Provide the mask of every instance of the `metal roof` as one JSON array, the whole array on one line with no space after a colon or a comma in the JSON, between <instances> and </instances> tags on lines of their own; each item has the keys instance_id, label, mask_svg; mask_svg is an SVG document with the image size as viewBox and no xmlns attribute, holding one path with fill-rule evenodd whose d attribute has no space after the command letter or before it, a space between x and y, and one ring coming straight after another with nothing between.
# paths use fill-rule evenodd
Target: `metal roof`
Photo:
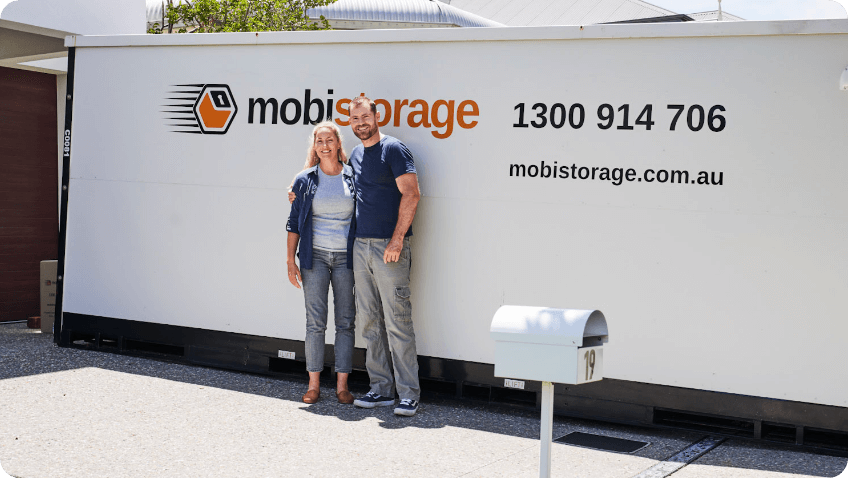
<instances>
[{"instance_id":1,"label":"metal roof","mask_svg":"<svg viewBox=\"0 0 848 478\"><path fill-rule=\"evenodd\" d=\"M444 27L493 27L505 25L459 9L451 5L433 0L339 0L332 4L307 10L307 15L312 19L318 19L322 14L335 29L413 28ZM162 23L163 0L146 0L148 26L154 23ZM181 3L185 0L175 0L175 3Z\"/></svg>"},{"instance_id":2,"label":"metal roof","mask_svg":"<svg viewBox=\"0 0 848 478\"><path fill-rule=\"evenodd\" d=\"M163 23L163 15L164 5L168 0L146 0L146 15L148 26L149 28L154 23ZM181 4L185 2L185 0L173 0L173 4Z\"/></svg>"},{"instance_id":3,"label":"metal roof","mask_svg":"<svg viewBox=\"0 0 848 478\"><path fill-rule=\"evenodd\" d=\"M148 24L154 23L158 22L161 23L163 18L163 2L160 0L147 0L146 5L146 16Z\"/></svg>"},{"instance_id":4,"label":"metal roof","mask_svg":"<svg viewBox=\"0 0 848 478\"><path fill-rule=\"evenodd\" d=\"M334 28L355 27L363 28L386 27L391 28L393 24L402 27L426 27L430 26L447 27L489 27L506 26L498 22L465 11L448 4L433 0L340 0L327 6L309 9L307 12L310 18L317 18L322 15L328 20ZM367 26L375 23L379 25Z\"/></svg>"},{"instance_id":5,"label":"metal roof","mask_svg":"<svg viewBox=\"0 0 848 478\"><path fill-rule=\"evenodd\" d=\"M504 0L442 0L460 9L497 21L509 26L577 25L607 23L646 18L653 18L677 14L676 13L640 0L528 0L524 1Z\"/></svg>"},{"instance_id":6,"label":"metal roof","mask_svg":"<svg viewBox=\"0 0 848 478\"><path fill-rule=\"evenodd\" d=\"M361 29L457 27L530 26L557 25L583 25L621 22L645 19L661 22L663 17L668 17L667 21L682 21L676 13L640 0L399 0L339 0L330 5L307 10L309 18L318 19L322 14L334 29ZM149 25L162 21L163 0L147 0L147 20ZM717 11L687 14L695 22L717 21ZM743 21L739 17L723 11L723 21ZM174 0L179 3L186 0Z\"/></svg>"},{"instance_id":7,"label":"metal roof","mask_svg":"<svg viewBox=\"0 0 848 478\"><path fill-rule=\"evenodd\" d=\"M687 14L695 21L700 22L718 21L718 10L714 11L710 11L704 12ZM744 21L744 19L740 17L733 15L723 11L722 14L722 21Z\"/></svg>"}]
</instances>

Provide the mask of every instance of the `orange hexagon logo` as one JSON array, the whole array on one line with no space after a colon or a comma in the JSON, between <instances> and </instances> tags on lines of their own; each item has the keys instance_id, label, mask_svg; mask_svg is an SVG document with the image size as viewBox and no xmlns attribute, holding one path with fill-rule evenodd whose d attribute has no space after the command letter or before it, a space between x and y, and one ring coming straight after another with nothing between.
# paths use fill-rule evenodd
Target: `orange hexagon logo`
<instances>
[{"instance_id":1,"label":"orange hexagon logo","mask_svg":"<svg viewBox=\"0 0 848 478\"><path fill-rule=\"evenodd\" d=\"M169 91L170 95L167 99L170 104L161 105L168 109L161 112L169 114L168 119L178 122L167 125L176 128L173 132L209 134L226 134L237 112L237 106L233 95L228 85L224 84L183 84L174 86L179 90Z\"/></svg>"},{"instance_id":2,"label":"orange hexagon logo","mask_svg":"<svg viewBox=\"0 0 848 478\"><path fill-rule=\"evenodd\" d=\"M225 134L237 112L237 107L233 96L228 85L220 84L213 85L205 85L201 91L195 104L193 109L201 130L205 134Z\"/></svg>"}]
</instances>

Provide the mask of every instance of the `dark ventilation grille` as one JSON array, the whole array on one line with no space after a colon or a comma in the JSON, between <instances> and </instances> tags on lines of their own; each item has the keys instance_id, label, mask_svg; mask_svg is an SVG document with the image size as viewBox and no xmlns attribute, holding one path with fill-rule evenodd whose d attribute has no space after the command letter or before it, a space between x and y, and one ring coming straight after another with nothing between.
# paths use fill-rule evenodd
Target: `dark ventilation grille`
<instances>
[{"instance_id":1,"label":"dark ventilation grille","mask_svg":"<svg viewBox=\"0 0 848 478\"><path fill-rule=\"evenodd\" d=\"M536 392L516 389L492 387L491 392L491 401L501 403L513 405L533 407L535 408L536 404Z\"/></svg>"},{"instance_id":2,"label":"dark ventilation grille","mask_svg":"<svg viewBox=\"0 0 848 478\"><path fill-rule=\"evenodd\" d=\"M764 422L762 424L762 439L768 441L781 443L796 444L796 427L789 425Z\"/></svg>"},{"instance_id":3,"label":"dark ventilation grille","mask_svg":"<svg viewBox=\"0 0 848 478\"><path fill-rule=\"evenodd\" d=\"M367 373L367 371L363 370L353 369L350 373L348 377L348 381L352 388L354 386L361 387L366 387L370 390L370 379Z\"/></svg>"},{"instance_id":4,"label":"dark ventilation grille","mask_svg":"<svg viewBox=\"0 0 848 478\"><path fill-rule=\"evenodd\" d=\"M419 379L422 393L427 396L455 398L457 397L457 387L456 382L432 379L424 378L423 377Z\"/></svg>"},{"instance_id":5,"label":"dark ventilation grille","mask_svg":"<svg viewBox=\"0 0 848 478\"><path fill-rule=\"evenodd\" d=\"M835 431L810 428L804 428L804 445L831 450L836 450L844 452L848 452L848 433Z\"/></svg>"},{"instance_id":6,"label":"dark ventilation grille","mask_svg":"<svg viewBox=\"0 0 848 478\"><path fill-rule=\"evenodd\" d=\"M184 356L185 348L181 346L170 345L136 340L124 340L124 350L130 353L146 354L160 356Z\"/></svg>"},{"instance_id":7,"label":"dark ventilation grille","mask_svg":"<svg viewBox=\"0 0 848 478\"><path fill-rule=\"evenodd\" d=\"M685 412L669 410L654 409L654 424L664 426L742 437L754 437L754 424L752 420L748 420L736 418L696 414Z\"/></svg>"},{"instance_id":8,"label":"dark ventilation grille","mask_svg":"<svg viewBox=\"0 0 848 478\"><path fill-rule=\"evenodd\" d=\"M305 374L306 372L305 362L289 359L270 357L269 360L269 372L288 374Z\"/></svg>"},{"instance_id":9,"label":"dark ventilation grille","mask_svg":"<svg viewBox=\"0 0 848 478\"><path fill-rule=\"evenodd\" d=\"M99 347L109 349L119 349L119 338L105 335L101 335L100 338Z\"/></svg>"},{"instance_id":10,"label":"dark ventilation grille","mask_svg":"<svg viewBox=\"0 0 848 478\"><path fill-rule=\"evenodd\" d=\"M573 432L556 439L555 442L576 446L620 453L632 453L641 449L649 445L649 443L612 437L590 434L579 432Z\"/></svg>"},{"instance_id":11,"label":"dark ventilation grille","mask_svg":"<svg viewBox=\"0 0 848 478\"><path fill-rule=\"evenodd\" d=\"M491 387L487 386L473 385L474 384L462 383L462 398L473 400L484 401L489 401L491 394Z\"/></svg>"},{"instance_id":12,"label":"dark ventilation grille","mask_svg":"<svg viewBox=\"0 0 848 478\"><path fill-rule=\"evenodd\" d=\"M94 347L96 343L96 334L91 334L79 333L71 330L70 335L70 341L74 346L89 347Z\"/></svg>"}]
</instances>

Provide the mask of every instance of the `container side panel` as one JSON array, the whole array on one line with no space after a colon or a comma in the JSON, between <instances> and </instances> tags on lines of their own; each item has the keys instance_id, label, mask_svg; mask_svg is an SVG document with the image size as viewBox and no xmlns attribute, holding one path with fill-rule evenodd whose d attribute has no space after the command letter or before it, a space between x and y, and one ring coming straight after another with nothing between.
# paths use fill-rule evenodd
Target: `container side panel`
<instances>
[{"instance_id":1,"label":"container side panel","mask_svg":"<svg viewBox=\"0 0 848 478\"><path fill-rule=\"evenodd\" d=\"M405 141L415 156L423 196L413 228L412 298L419 354L492 364L495 350L488 329L495 311L504 304L602 310L610 327L603 374L608 378L848 407L848 383L833 380L832 364L848 362L844 338L848 327L841 298L848 295L848 257L842 252L848 238L848 162L844 161L848 95L836 87L847 62L848 34L728 37L503 41L383 43L80 48L77 56L75 128L68 229L65 311L76 313L296 340L304 338L303 297L285 278L286 188L302 166L312 121L325 118L327 110L344 122L344 103L362 92L377 100L386 133ZM192 112L208 92L218 114L208 124L226 124L227 112L235 112L224 135L175 132L203 129ZM342 126L347 151L358 143L348 126ZM365 58L376 58L386 68L365 68Z\"/></svg>"}]
</instances>

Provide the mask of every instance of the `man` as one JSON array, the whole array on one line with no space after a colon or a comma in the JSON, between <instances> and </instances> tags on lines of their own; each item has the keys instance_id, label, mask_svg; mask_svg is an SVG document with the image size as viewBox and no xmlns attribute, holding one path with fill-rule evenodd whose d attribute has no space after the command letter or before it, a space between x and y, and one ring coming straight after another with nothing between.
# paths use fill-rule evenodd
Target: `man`
<instances>
[{"instance_id":1,"label":"man","mask_svg":"<svg viewBox=\"0 0 848 478\"><path fill-rule=\"evenodd\" d=\"M353 255L357 323L366 341L366 367L370 377L371 391L353 402L356 406L366 408L394 405L395 387L401 400L393 413L411 417L417 412L420 395L416 346L411 313L410 290L410 274L411 254L409 238L420 195L415 166L409 149L397 139L380 133L378 123L380 117L374 102L361 95L350 102L350 124L354 133L363 142L352 150L349 161L354 171L357 192L356 205L356 228Z\"/></svg>"}]
</instances>

